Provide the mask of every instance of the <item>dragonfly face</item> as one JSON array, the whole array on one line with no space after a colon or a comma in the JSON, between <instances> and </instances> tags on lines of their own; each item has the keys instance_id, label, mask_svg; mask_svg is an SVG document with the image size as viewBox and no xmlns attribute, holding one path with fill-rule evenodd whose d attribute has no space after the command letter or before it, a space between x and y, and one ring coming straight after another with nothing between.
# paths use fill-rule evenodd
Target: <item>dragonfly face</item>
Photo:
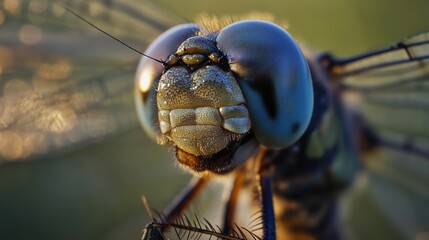
<instances>
[{"instance_id":1,"label":"dragonfly face","mask_svg":"<svg viewBox=\"0 0 429 240\"><path fill-rule=\"evenodd\" d=\"M287 32L272 23L261 21L242 21L230 25L217 32L209 31L195 25L182 25L174 28L161 35L148 49L147 54L159 59L167 59L164 68L147 59L141 61L137 76L137 105L144 128L162 144L171 143L176 146L178 161L196 172L209 171L217 173L224 173L233 169L247 159L260 143L270 148L284 148L294 143L304 132L312 115L313 99L311 78L307 64L299 48Z\"/></svg>"},{"instance_id":2,"label":"dragonfly face","mask_svg":"<svg viewBox=\"0 0 429 240\"><path fill-rule=\"evenodd\" d=\"M326 58L321 62L316 56L306 55L312 71L313 81L324 77L329 88L336 90L337 107L317 119L323 123L308 137L307 148L290 157L297 148L289 146L305 127L305 118L291 118L300 115L280 112L298 101L296 111L303 110L311 99L291 87L285 88L275 80L280 76L304 75L291 70L306 72L299 53L285 50L294 47L295 43L285 45L271 34L278 33L286 38L284 32L262 27L257 31L244 31L252 25L232 24L213 33L201 33L201 26L185 24L170 30L149 47L148 54L169 63L167 67L142 58L138 78L147 80L138 82L137 105L145 128L154 138L173 145L181 155L180 162L195 172L228 172L238 165L261 143L272 149L289 148L288 156L277 161L272 178L276 223L280 228L295 219L319 229L327 229L317 221L324 213L321 187L330 186L324 180L334 178L333 171L342 172L341 178L349 178L353 171L343 171L345 163L351 162L336 146L340 134L355 126L352 118L335 118L350 108L358 111L374 138L359 150L363 153L366 180L353 189L352 204L347 209L351 214L345 224L351 231L351 239L423 239L429 229L428 188L429 135L428 130L428 34L423 34L399 43L393 47L348 59ZM2 239L27 238L22 234L31 231L35 239L59 238L64 239L94 238L117 222L132 217L142 209L137 200L141 194L147 195L155 202L173 198L165 195L172 183L179 185L180 170L169 168L165 149L157 149L143 138L140 131L128 131L138 125L133 109L132 81L138 56L112 41L58 7L51 8L52 1L11 1L0 2L0 113L0 124L1 200ZM381 1L367 8L365 1L350 1L349 6L319 2L303 8L302 2L264 2L264 9L290 21L291 30L317 49L329 49L340 55L352 54L391 42L428 29L424 4L403 4ZM161 11L146 1L137 0L77 1L63 1L79 13L127 43L144 48L157 36L180 21L169 12ZM171 101L168 93L160 97L170 103L158 107L160 84L176 80L167 76L167 72L185 77L186 82L199 72L210 72L224 76L216 80L203 78L200 83L219 83L222 88L235 84L239 91L232 91L234 101L217 105L213 99L193 107L196 100ZM185 115L185 123L198 128L197 121L221 129L222 133L214 137L218 146L203 141L206 151L199 155L198 139L189 144L171 135L171 116L176 120ZM226 129L220 109L236 106L249 124L237 124L246 131ZM198 7L216 13L215 6L234 15L229 4L216 1L210 6L204 4L180 5L195 13ZM127 238L137 239L144 221L137 219L135 224L125 223ZM148 225L146 238L163 238L157 224ZM310 209L316 218L294 218L290 213L308 216L302 203L314 203ZM338 154L337 158L346 161L334 162L332 168L325 166L331 161L316 161L320 157ZM179 50L184 43L191 42L199 48L197 53ZM320 91L314 93L314 114L321 112ZM42 32L41 42L31 45L22 35L36 37ZM215 42L215 48L200 43L199 37ZM51 77L60 69L71 69L57 79ZM240 11L248 11L255 5L240 3ZM163 111L170 111L162 129ZM179 96L189 94L189 88L181 88ZM67 65L51 64L64 58ZM226 157L213 159L205 158L218 154ZM209 65L200 64L201 59L211 60ZM255 177L255 172L246 172L245 177ZM292 129L298 129L296 135L287 135ZM239 175L241 168L228 175ZM199 208L197 215L207 217ZM363 131L357 137L369 137ZM235 203L242 206L242 196ZM65 126L60 133L57 126ZM39 142L41 147L31 147ZM17 159L20 163L8 163Z\"/></svg>"}]
</instances>

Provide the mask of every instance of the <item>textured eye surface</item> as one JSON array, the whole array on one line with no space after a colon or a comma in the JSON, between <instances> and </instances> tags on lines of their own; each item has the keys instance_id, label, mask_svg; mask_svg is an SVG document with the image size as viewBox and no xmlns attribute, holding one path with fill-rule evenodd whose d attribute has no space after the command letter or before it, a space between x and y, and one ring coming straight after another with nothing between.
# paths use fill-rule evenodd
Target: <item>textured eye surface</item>
<instances>
[{"instance_id":1,"label":"textured eye surface","mask_svg":"<svg viewBox=\"0 0 429 240\"><path fill-rule=\"evenodd\" d=\"M311 77L306 61L298 46L289 34L278 26L268 22L260 21L242 21L233 24L221 30L216 40L220 49L227 55L231 69L238 77L238 82L242 90L248 106L253 130L256 137L263 145L273 148L281 148L291 145L301 136L307 127L312 114L313 104L313 93Z\"/></svg>"}]
</instances>

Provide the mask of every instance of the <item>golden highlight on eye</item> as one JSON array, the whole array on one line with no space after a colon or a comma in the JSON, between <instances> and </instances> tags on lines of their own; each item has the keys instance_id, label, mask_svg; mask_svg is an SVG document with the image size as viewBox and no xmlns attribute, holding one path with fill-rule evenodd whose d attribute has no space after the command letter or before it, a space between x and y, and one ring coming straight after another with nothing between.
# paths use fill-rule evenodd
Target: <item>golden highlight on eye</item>
<instances>
[{"instance_id":1,"label":"golden highlight on eye","mask_svg":"<svg viewBox=\"0 0 429 240\"><path fill-rule=\"evenodd\" d=\"M144 93L150 90L151 85L154 73L153 70L146 69L140 76L141 76L139 80L139 87L140 91Z\"/></svg>"}]
</instances>

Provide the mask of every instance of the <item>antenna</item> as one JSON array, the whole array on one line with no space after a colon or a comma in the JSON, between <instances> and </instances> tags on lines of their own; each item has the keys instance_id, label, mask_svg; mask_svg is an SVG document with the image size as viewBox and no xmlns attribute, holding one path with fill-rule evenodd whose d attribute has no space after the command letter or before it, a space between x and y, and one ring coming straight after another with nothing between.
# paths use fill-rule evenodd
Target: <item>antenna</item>
<instances>
[{"instance_id":1,"label":"antenna","mask_svg":"<svg viewBox=\"0 0 429 240\"><path fill-rule=\"evenodd\" d=\"M159 60L147 55L142 52L131 46L114 36L105 31L89 21L72 10L66 6L60 3L57 4L59 4L66 10L89 25L93 27L104 34L120 43L130 49L138 53L143 56L160 63L164 65L167 63L162 60Z\"/></svg>"}]
</instances>

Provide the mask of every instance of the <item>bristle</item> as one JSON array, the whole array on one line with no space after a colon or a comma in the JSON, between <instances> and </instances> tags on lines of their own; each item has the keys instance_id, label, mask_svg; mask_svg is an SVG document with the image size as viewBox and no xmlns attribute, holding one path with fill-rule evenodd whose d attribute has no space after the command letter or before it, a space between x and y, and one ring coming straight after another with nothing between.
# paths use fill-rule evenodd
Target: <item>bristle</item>
<instances>
[{"instance_id":1,"label":"bristle","mask_svg":"<svg viewBox=\"0 0 429 240\"><path fill-rule=\"evenodd\" d=\"M198 15L195 22L201 27L200 34L205 35L211 33L220 31L223 28L235 22L243 20L263 20L272 22L286 29L290 26L286 21L277 21L273 14L265 12L260 12L254 11L256 12L250 12L246 14L238 15L210 15L205 13Z\"/></svg>"}]
</instances>

